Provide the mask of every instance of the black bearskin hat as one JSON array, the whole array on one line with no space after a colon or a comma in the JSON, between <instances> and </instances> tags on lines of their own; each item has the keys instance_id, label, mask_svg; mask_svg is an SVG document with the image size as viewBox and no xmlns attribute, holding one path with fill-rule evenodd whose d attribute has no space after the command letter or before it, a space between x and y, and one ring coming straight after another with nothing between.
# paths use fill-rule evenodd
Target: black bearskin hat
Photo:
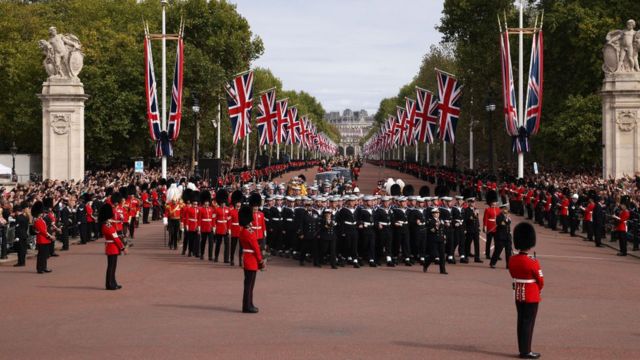
<instances>
[{"instance_id":1,"label":"black bearskin hat","mask_svg":"<svg viewBox=\"0 0 640 360\"><path fill-rule=\"evenodd\" d=\"M525 184L525 180L522 178L518 178L517 181L517 185L519 186L523 186Z\"/></svg>"},{"instance_id":2,"label":"black bearskin hat","mask_svg":"<svg viewBox=\"0 0 640 360\"><path fill-rule=\"evenodd\" d=\"M473 197L473 190L470 188L464 188L461 195L462 195L464 199L467 199Z\"/></svg>"},{"instance_id":3,"label":"black bearskin hat","mask_svg":"<svg viewBox=\"0 0 640 360\"><path fill-rule=\"evenodd\" d=\"M496 191L494 190L489 190L486 195L487 204L489 204L494 203L498 201L498 195Z\"/></svg>"},{"instance_id":4,"label":"black bearskin hat","mask_svg":"<svg viewBox=\"0 0 640 360\"><path fill-rule=\"evenodd\" d=\"M224 189L219 189L216 193L216 202L220 205L225 204L225 206L228 202L228 192Z\"/></svg>"},{"instance_id":5,"label":"black bearskin hat","mask_svg":"<svg viewBox=\"0 0 640 360\"><path fill-rule=\"evenodd\" d=\"M402 191L402 195L407 196L413 196L414 194L414 188L412 185L408 184L409 185L405 185Z\"/></svg>"},{"instance_id":6,"label":"black bearskin hat","mask_svg":"<svg viewBox=\"0 0 640 360\"><path fill-rule=\"evenodd\" d=\"M54 204L53 203L53 198L49 197L47 197L42 200L42 205L44 209L52 209Z\"/></svg>"},{"instance_id":7,"label":"black bearskin hat","mask_svg":"<svg viewBox=\"0 0 640 360\"><path fill-rule=\"evenodd\" d=\"M114 215L112 206L108 204L105 204L100 207L98 215L98 221L99 223L103 223L107 221L109 219L113 218Z\"/></svg>"},{"instance_id":8,"label":"black bearskin hat","mask_svg":"<svg viewBox=\"0 0 640 360\"><path fill-rule=\"evenodd\" d=\"M127 191L128 195L134 195L134 197L137 193L137 190L135 185L134 184L130 184L127 188Z\"/></svg>"},{"instance_id":9,"label":"black bearskin hat","mask_svg":"<svg viewBox=\"0 0 640 360\"><path fill-rule=\"evenodd\" d=\"M150 187L153 189L155 189L158 185L156 181L155 180L151 182Z\"/></svg>"},{"instance_id":10,"label":"black bearskin hat","mask_svg":"<svg viewBox=\"0 0 640 360\"><path fill-rule=\"evenodd\" d=\"M306 182L306 176L303 174L301 174L297 177L299 178L304 182Z\"/></svg>"},{"instance_id":11,"label":"black bearskin hat","mask_svg":"<svg viewBox=\"0 0 640 360\"><path fill-rule=\"evenodd\" d=\"M241 203L243 200L243 196L244 198L242 191L238 190L235 190L231 195L231 202L234 206L237 203Z\"/></svg>"},{"instance_id":12,"label":"black bearskin hat","mask_svg":"<svg viewBox=\"0 0 640 360\"><path fill-rule=\"evenodd\" d=\"M128 195L128 191L126 187L120 187L119 190L119 192L122 198L125 199L126 199Z\"/></svg>"},{"instance_id":13,"label":"black bearskin hat","mask_svg":"<svg viewBox=\"0 0 640 360\"><path fill-rule=\"evenodd\" d=\"M40 201L36 201L31 208L31 215L35 218L41 215L44 209L43 203Z\"/></svg>"},{"instance_id":14,"label":"black bearskin hat","mask_svg":"<svg viewBox=\"0 0 640 360\"><path fill-rule=\"evenodd\" d=\"M111 187L109 187L105 189L105 195L108 197L112 195L113 193L113 188Z\"/></svg>"},{"instance_id":15,"label":"black bearskin hat","mask_svg":"<svg viewBox=\"0 0 640 360\"><path fill-rule=\"evenodd\" d=\"M191 195L193 191L193 190L187 188L183 190L182 197L183 202L190 202L192 198Z\"/></svg>"},{"instance_id":16,"label":"black bearskin hat","mask_svg":"<svg viewBox=\"0 0 640 360\"><path fill-rule=\"evenodd\" d=\"M149 184L145 182L140 185L140 188L142 192L146 192L148 190L149 186Z\"/></svg>"},{"instance_id":17,"label":"black bearskin hat","mask_svg":"<svg viewBox=\"0 0 640 360\"><path fill-rule=\"evenodd\" d=\"M203 205L206 202L211 202L211 195L210 191L206 190L203 190L200 195L200 201Z\"/></svg>"},{"instance_id":18,"label":"black bearskin hat","mask_svg":"<svg viewBox=\"0 0 640 360\"><path fill-rule=\"evenodd\" d=\"M519 250L527 250L533 248L536 244L536 233L534 227L530 223L522 222L515 226L513 231L513 235L514 247Z\"/></svg>"},{"instance_id":19,"label":"black bearskin hat","mask_svg":"<svg viewBox=\"0 0 640 360\"><path fill-rule=\"evenodd\" d=\"M401 189L400 185L396 184L393 184L390 189L391 193L390 195L393 196L400 196L401 194Z\"/></svg>"},{"instance_id":20,"label":"black bearskin hat","mask_svg":"<svg viewBox=\"0 0 640 360\"><path fill-rule=\"evenodd\" d=\"M82 195L82 199L86 202L92 201L93 197L93 194L89 193L86 193Z\"/></svg>"},{"instance_id":21,"label":"black bearskin hat","mask_svg":"<svg viewBox=\"0 0 640 360\"><path fill-rule=\"evenodd\" d=\"M167 179L163 178L162 177L159 181L159 185L163 186L167 185Z\"/></svg>"},{"instance_id":22,"label":"black bearskin hat","mask_svg":"<svg viewBox=\"0 0 640 360\"><path fill-rule=\"evenodd\" d=\"M192 203L199 202L200 200L200 192L198 191L193 191L192 190L190 199Z\"/></svg>"},{"instance_id":23,"label":"black bearskin hat","mask_svg":"<svg viewBox=\"0 0 640 360\"><path fill-rule=\"evenodd\" d=\"M250 224L253 220L253 211L251 207L244 205L240 208L240 209L238 213L239 225L243 227L244 227Z\"/></svg>"},{"instance_id":24,"label":"black bearskin hat","mask_svg":"<svg viewBox=\"0 0 640 360\"><path fill-rule=\"evenodd\" d=\"M422 186L419 191L419 195L422 197L425 197L430 196L430 189L429 187L425 185L426 186Z\"/></svg>"},{"instance_id":25,"label":"black bearskin hat","mask_svg":"<svg viewBox=\"0 0 640 360\"><path fill-rule=\"evenodd\" d=\"M111 194L111 202L114 206L115 205L119 204L122 200L122 195L118 192Z\"/></svg>"},{"instance_id":26,"label":"black bearskin hat","mask_svg":"<svg viewBox=\"0 0 640 360\"><path fill-rule=\"evenodd\" d=\"M254 192L254 193L251 194L249 198L249 205L252 207L258 207L260 206L262 202L262 198L259 194Z\"/></svg>"},{"instance_id":27,"label":"black bearskin hat","mask_svg":"<svg viewBox=\"0 0 640 360\"><path fill-rule=\"evenodd\" d=\"M631 198L630 197L629 195L623 195L621 198L620 203L625 205L625 206L629 207Z\"/></svg>"}]
</instances>

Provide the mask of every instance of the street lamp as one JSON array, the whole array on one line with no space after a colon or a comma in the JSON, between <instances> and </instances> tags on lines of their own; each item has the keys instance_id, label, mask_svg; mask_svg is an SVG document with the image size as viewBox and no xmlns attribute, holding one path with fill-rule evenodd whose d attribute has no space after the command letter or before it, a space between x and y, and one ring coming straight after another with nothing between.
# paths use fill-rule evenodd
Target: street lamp
<instances>
[{"instance_id":1,"label":"street lamp","mask_svg":"<svg viewBox=\"0 0 640 360\"><path fill-rule=\"evenodd\" d=\"M485 109L488 113L489 117L488 118L489 142L489 158L490 172L493 176L495 174L494 161L494 144L493 140L492 119L493 113L497 107L493 101L490 96L487 100L487 105L486 103Z\"/></svg>"},{"instance_id":2,"label":"street lamp","mask_svg":"<svg viewBox=\"0 0 640 360\"><path fill-rule=\"evenodd\" d=\"M193 155L194 175L197 177L199 174L198 164L199 152L199 116L200 108L198 99L194 97L193 101L192 110L194 114L194 123L195 127L193 145Z\"/></svg>"},{"instance_id":3,"label":"street lamp","mask_svg":"<svg viewBox=\"0 0 640 360\"><path fill-rule=\"evenodd\" d=\"M14 140L10 149L12 157L12 180L13 182L17 182L17 177L15 169L15 156L16 158L18 148L17 147L15 143L15 141Z\"/></svg>"}]
</instances>

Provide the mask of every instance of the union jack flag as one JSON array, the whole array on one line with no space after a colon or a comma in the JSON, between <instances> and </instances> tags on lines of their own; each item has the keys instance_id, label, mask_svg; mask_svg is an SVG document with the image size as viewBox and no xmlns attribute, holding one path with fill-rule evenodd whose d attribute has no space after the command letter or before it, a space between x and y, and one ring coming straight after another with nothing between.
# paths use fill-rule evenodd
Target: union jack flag
<instances>
[{"instance_id":1,"label":"union jack flag","mask_svg":"<svg viewBox=\"0 0 640 360\"><path fill-rule=\"evenodd\" d=\"M160 140L162 136L162 131L158 107L157 88L156 84L150 38L146 35L144 43L145 69L145 85L146 107L146 115L148 122L149 130L151 139L156 142L156 156L162 157L162 149L160 145Z\"/></svg>"},{"instance_id":2,"label":"union jack flag","mask_svg":"<svg viewBox=\"0 0 640 360\"><path fill-rule=\"evenodd\" d=\"M298 110L296 106L290 106L288 113L288 120L289 134L287 144L292 144L300 143L301 139L300 138L300 122L298 116Z\"/></svg>"},{"instance_id":3,"label":"union jack flag","mask_svg":"<svg viewBox=\"0 0 640 360\"><path fill-rule=\"evenodd\" d=\"M301 118L300 125L300 144L304 147L302 148L307 148L308 146L308 139L309 129L309 122L307 117L306 115Z\"/></svg>"},{"instance_id":4,"label":"union jack flag","mask_svg":"<svg viewBox=\"0 0 640 360\"><path fill-rule=\"evenodd\" d=\"M455 143L455 133L460 114L462 90L463 87L454 76L440 70L436 69L436 73L438 85L439 105L439 136L442 141L450 143Z\"/></svg>"},{"instance_id":5,"label":"union jack flag","mask_svg":"<svg viewBox=\"0 0 640 360\"><path fill-rule=\"evenodd\" d=\"M251 113L253 101L253 71L248 71L237 76L231 83L227 84L225 88L228 95L227 99L229 115L233 131L233 143L237 145L237 142L250 134L251 130Z\"/></svg>"},{"instance_id":6,"label":"union jack flag","mask_svg":"<svg viewBox=\"0 0 640 360\"><path fill-rule=\"evenodd\" d=\"M536 135L539 129L542 110L543 80L543 33L541 29L538 34L534 34L532 45L531 58L526 103L526 114L525 121L526 129L529 135Z\"/></svg>"},{"instance_id":7,"label":"union jack flag","mask_svg":"<svg viewBox=\"0 0 640 360\"><path fill-rule=\"evenodd\" d=\"M407 138L407 145L412 146L416 144L419 130L417 126L418 126L416 119L416 101L405 96L405 110L407 122L408 129Z\"/></svg>"},{"instance_id":8,"label":"union jack flag","mask_svg":"<svg viewBox=\"0 0 640 360\"><path fill-rule=\"evenodd\" d=\"M399 125L399 135L398 133L399 140L398 142L400 146L408 146L408 128L406 112L405 108L397 106L396 113L397 111L397 117Z\"/></svg>"},{"instance_id":9,"label":"union jack flag","mask_svg":"<svg viewBox=\"0 0 640 360\"><path fill-rule=\"evenodd\" d=\"M438 128L439 110L437 97L434 96L433 93L428 90L416 87L416 119L417 127L419 130L418 137L418 141L431 144L434 143L434 139L438 133Z\"/></svg>"},{"instance_id":10,"label":"union jack flag","mask_svg":"<svg viewBox=\"0 0 640 360\"><path fill-rule=\"evenodd\" d=\"M261 94L260 101L258 106L259 114L256 118L256 125L258 129L260 141L260 145L271 144L275 144L275 127L277 122L276 99L276 89L270 89Z\"/></svg>"},{"instance_id":11,"label":"union jack flag","mask_svg":"<svg viewBox=\"0 0 640 360\"><path fill-rule=\"evenodd\" d=\"M183 53L184 45L182 36L180 36L178 40L176 59L172 91L172 96L168 126L168 137L172 142L177 140L180 131L181 119L183 80L183 60L184 62Z\"/></svg>"},{"instance_id":12,"label":"union jack flag","mask_svg":"<svg viewBox=\"0 0 640 360\"><path fill-rule=\"evenodd\" d=\"M276 125L275 144L282 144L287 142L288 124L288 99L278 100L276 106L277 121Z\"/></svg>"},{"instance_id":13,"label":"union jack flag","mask_svg":"<svg viewBox=\"0 0 640 360\"><path fill-rule=\"evenodd\" d=\"M511 59L510 53L509 36L508 32L504 31L501 35L501 55L503 103L503 109L505 120L506 131L509 136L518 136L518 118L516 98Z\"/></svg>"}]
</instances>

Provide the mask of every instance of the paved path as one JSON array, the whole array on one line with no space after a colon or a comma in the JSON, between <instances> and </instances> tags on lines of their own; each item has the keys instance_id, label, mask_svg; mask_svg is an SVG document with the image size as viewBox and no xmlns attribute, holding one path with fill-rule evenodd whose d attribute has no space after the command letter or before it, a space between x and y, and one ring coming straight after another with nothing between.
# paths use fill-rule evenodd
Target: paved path
<instances>
[{"instance_id":1,"label":"paved path","mask_svg":"<svg viewBox=\"0 0 640 360\"><path fill-rule=\"evenodd\" d=\"M443 276L433 272L424 274L419 267L339 269L300 267L292 261L278 258L270 262L266 271L258 274L255 302L260 308L259 315L240 314L243 275L241 269L181 256L163 247L162 226L159 222L139 228L135 246L128 255L119 258L118 281L125 287L118 291L103 291L106 262L101 243L71 246L71 250L51 260L52 274L36 275L34 261L29 259L27 268L0 267L0 321L4 330L0 343L0 358L39 359L103 359L119 357L130 359L236 359L250 357L260 359L480 359L513 358L517 351L515 332L515 313L509 276L501 262L498 269L489 269L488 263L448 266L449 276ZM640 296L640 264L637 259L615 257L612 249L597 249L579 240L538 228L540 237L537 251L547 280L534 337L534 349L548 359L593 359L640 358L640 339L638 307ZM370 189L370 180L397 175L390 170L381 171L367 164L363 169L360 187Z\"/></svg>"}]
</instances>

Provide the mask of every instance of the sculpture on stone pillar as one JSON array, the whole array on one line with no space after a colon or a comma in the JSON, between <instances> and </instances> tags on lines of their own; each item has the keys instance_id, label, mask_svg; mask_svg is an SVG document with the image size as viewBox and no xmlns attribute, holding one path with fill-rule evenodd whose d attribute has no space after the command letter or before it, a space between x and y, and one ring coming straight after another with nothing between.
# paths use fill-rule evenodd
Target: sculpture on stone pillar
<instances>
[{"instance_id":1,"label":"sculpture on stone pillar","mask_svg":"<svg viewBox=\"0 0 640 360\"><path fill-rule=\"evenodd\" d=\"M58 34L56 27L49 27L50 40L39 40L39 46L45 56L43 63L46 71L50 78L76 79L83 66L83 59L84 55L81 51L81 44L77 36L70 34Z\"/></svg>"},{"instance_id":2,"label":"sculpture on stone pillar","mask_svg":"<svg viewBox=\"0 0 640 360\"><path fill-rule=\"evenodd\" d=\"M604 62L602 70L606 73L634 72L640 72L640 65L638 61L638 54L640 47L640 31L635 31L636 23L632 18L626 22L626 29L622 30L614 30L609 32L606 37L606 42L603 49Z\"/></svg>"}]
</instances>

